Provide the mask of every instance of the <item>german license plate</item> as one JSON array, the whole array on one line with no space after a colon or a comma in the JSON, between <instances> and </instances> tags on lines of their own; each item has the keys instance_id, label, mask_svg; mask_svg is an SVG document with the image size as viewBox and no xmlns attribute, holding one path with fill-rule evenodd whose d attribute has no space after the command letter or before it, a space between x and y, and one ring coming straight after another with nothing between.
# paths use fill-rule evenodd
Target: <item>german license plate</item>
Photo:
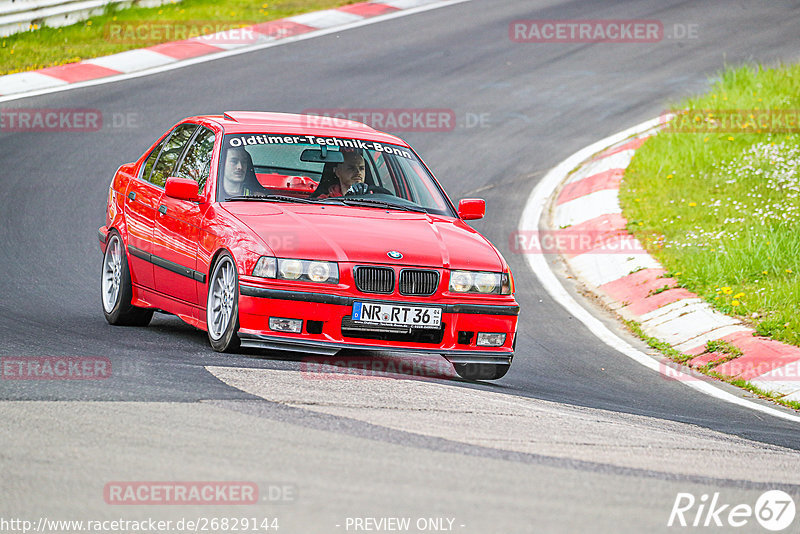
<instances>
[{"instance_id":1,"label":"german license plate","mask_svg":"<svg viewBox=\"0 0 800 534\"><path fill-rule=\"evenodd\" d=\"M401 326L417 328L440 328L442 308L432 307L408 306L403 305L363 302L354 302L352 316L352 320L355 322L388 326Z\"/></svg>"}]
</instances>

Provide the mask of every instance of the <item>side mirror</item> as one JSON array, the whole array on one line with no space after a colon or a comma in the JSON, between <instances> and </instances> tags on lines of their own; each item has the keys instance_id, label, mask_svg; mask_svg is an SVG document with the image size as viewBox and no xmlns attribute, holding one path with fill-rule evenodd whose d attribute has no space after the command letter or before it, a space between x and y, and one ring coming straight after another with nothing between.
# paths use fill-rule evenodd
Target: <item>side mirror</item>
<instances>
[{"instance_id":1,"label":"side mirror","mask_svg":"<svg viewBox=\"0 0 800 534\"><path fill-rule=\"evenodd\" d=\"M178 177L170 177L166 180L165 187L165 193L167 196L179 199L196 202L200 200L199 189L198 183L191 179Z\"/></svg>"},{"instance_id":2,"label":"side mirror","mask_svg":"<svg viewBox=\"0 0 800 534\"><path fill-rule=\"evenodd\" d=\"M458 210L458 214L461 219L466 220L474 220L483 218L485 214L485 200L481 199L463 199L459 201Z\"/></svg>"}]
</instances>

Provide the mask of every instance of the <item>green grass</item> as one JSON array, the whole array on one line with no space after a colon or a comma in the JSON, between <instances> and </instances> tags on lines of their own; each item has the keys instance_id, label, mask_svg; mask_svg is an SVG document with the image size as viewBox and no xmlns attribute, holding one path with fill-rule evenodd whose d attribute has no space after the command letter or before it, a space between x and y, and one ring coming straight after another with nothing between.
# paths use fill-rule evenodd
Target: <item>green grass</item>
<instances>
[{"instance_id":1,"label":"green grass","mask_svg":"<svg viewBox=\"0 0 800 534\"><path fill-rule=\"evenodd\" d=\"M706 352L714 352L732 356L734 358L742 356L743 352L739 348L732 344L723 340L711 340L706 343Z\"/></svg>"},{"instance_id":2,"label":"green grass","mask_svg":"<svg viewBox=\"0 0 800 534\"><path fill-rule=\"evenodd\" d=\"M721 355L717 359L710 361L704 365L695 367L703 372L706 373L718 366L733 360L743 355L743 352L736 346L728 342L720 340L714 340L707 342L705 352L706 353L715 353Z\"/></svg>"},{"instance_id":3,"label":"green grass","mask_svg":"<svg viewBox=\"0 0 800 534\"><path fill-rule=\"evenodd\" d=\"M693 356L684 354L673 348L669 344L654 337L646 335L639 323L635 321L623 320L626 326L636 335L648 344L648 346L657 350L674 361L678 363L684 364L695 356Z\"/></svg>"},{"instance_id":4,"label":"green grass","mask_svg":"<svg viewBox=\"0 0 800 534\"><path fill-rule=\"evenodd\" d=\"M107 9L104 14L70 26L59 28L41 27L0 39L0 75L65 64L174 40L174 38L157 38L152 31L145 39L112 39L111 24L153 22L165 23L208 22L223 24L231 24L235 27L273 20L307 12L354 3L358 0L272 0L268 2L249 0L230 0L223 2L212 0L184 0L180 3L170 4L155 8Z\"/></svg>"},{"instance_id":5,"label":"green grass","mask_svg":"<svg viewBox=\"0 0 800 534\"><path fill-rule=\"evenodd\" d=\"M700 295L722 312L739 317L753 325L759 334L800 346L800 208L800 133L773 133L749 119L750 111L742 113L747 123L735 131L709 131L722 110L800 110L800 64L777 68L740 67L724 70L708 94L679 103L673 109L697 110L690 122L706 130L695 133L663 132L649 139L637 152L625 174L620 193L620 200L631 230L682 286Z\"/></svg>"}]
</instances>

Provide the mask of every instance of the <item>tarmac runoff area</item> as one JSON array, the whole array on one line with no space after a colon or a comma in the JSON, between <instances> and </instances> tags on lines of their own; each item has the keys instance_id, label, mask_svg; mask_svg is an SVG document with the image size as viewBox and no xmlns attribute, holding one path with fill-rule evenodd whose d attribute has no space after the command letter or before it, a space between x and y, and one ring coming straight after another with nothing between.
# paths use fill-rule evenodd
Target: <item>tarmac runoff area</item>
<instances>
[{"instance_id":1,"label":"tarmac runoff area","mask_svg":"<svg viewBox=\"0 0 800 534\"><path fill-rule=\"evenodd\" d=\"M283 40L305 36L318 32L341 29L348 26L366 23L367 19L396 15L402 12L434 8L451 4L453 0L388 0L377 2L365 2L342 6L338 8L312 12L258 24L132 50L54 67L0 76L0 96L20 96L27 93L54 90L76 84L115 78L120 80L125 75L192 64L204 60L271 45ZM155 21L152 26L162 28Z\"/></svg>"}]
</instances>

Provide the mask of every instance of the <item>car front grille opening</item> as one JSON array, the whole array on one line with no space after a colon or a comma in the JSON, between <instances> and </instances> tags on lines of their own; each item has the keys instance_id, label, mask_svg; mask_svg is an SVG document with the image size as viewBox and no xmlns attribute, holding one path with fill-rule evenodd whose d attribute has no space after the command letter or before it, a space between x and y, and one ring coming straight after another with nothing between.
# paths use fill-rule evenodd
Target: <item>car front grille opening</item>
<instances>
[{"instance_id":1,"label":"car front grille opening","mask_svg":"<svg viewBox=\"0 0 800 534\"><path fill-rule=\"evenodd\" d=\"M356 287L361 291L365 293L379 293L388 294L393 292L394 286L394 270L388 267L358 266L354 268L354 278Z\"/></svg>"},{"instance_id":2,"label":"car front grille opening","mask_svg":"<svg viewBox=\"0 0 800 534\"><path fill-rule=\"evenodd\" d=\"M403 269L400 274L399 287L399 292L404 295L421 296L429 296L434 294L438 286L439 278L439 272L431 270Z\"/></svg>"},{"instance_id":3,"label":"car front grille opening","mask_svg":"<svg viewBox=\"0 0 800 534\"><path fill-rule=\"evenodd\" d=\"M459 331L457 338L457 343L461 345L470 345L474 336L474 332L470 331Z\"/></svg>"},{"instance_id":4,"label":"car front grille opening","mask_svg":"<svg viewBox=\"0 0 800 534\"><path fill-rule=\"evenodd\" d=\"M408 342L435 344L440 344L443 339L446 325L443 322L440 327L436 329L413 329L409 327L376 325L362 324L354 322L349 316L345 316L342 320L341 330L344 337L363 339L371 339L387 341Z\"/></svg>"},{"instance_id":5,"label":"car front grille opening","mask_svg":"<svg viewBox=\"0 0 800 534\"><path fill-rule=\"evenodd\" d=\"M324 321L319 321L307 320L306 323L306 329L309 334L321 334L322 332Z\"/></svg>"}]
</instances>

